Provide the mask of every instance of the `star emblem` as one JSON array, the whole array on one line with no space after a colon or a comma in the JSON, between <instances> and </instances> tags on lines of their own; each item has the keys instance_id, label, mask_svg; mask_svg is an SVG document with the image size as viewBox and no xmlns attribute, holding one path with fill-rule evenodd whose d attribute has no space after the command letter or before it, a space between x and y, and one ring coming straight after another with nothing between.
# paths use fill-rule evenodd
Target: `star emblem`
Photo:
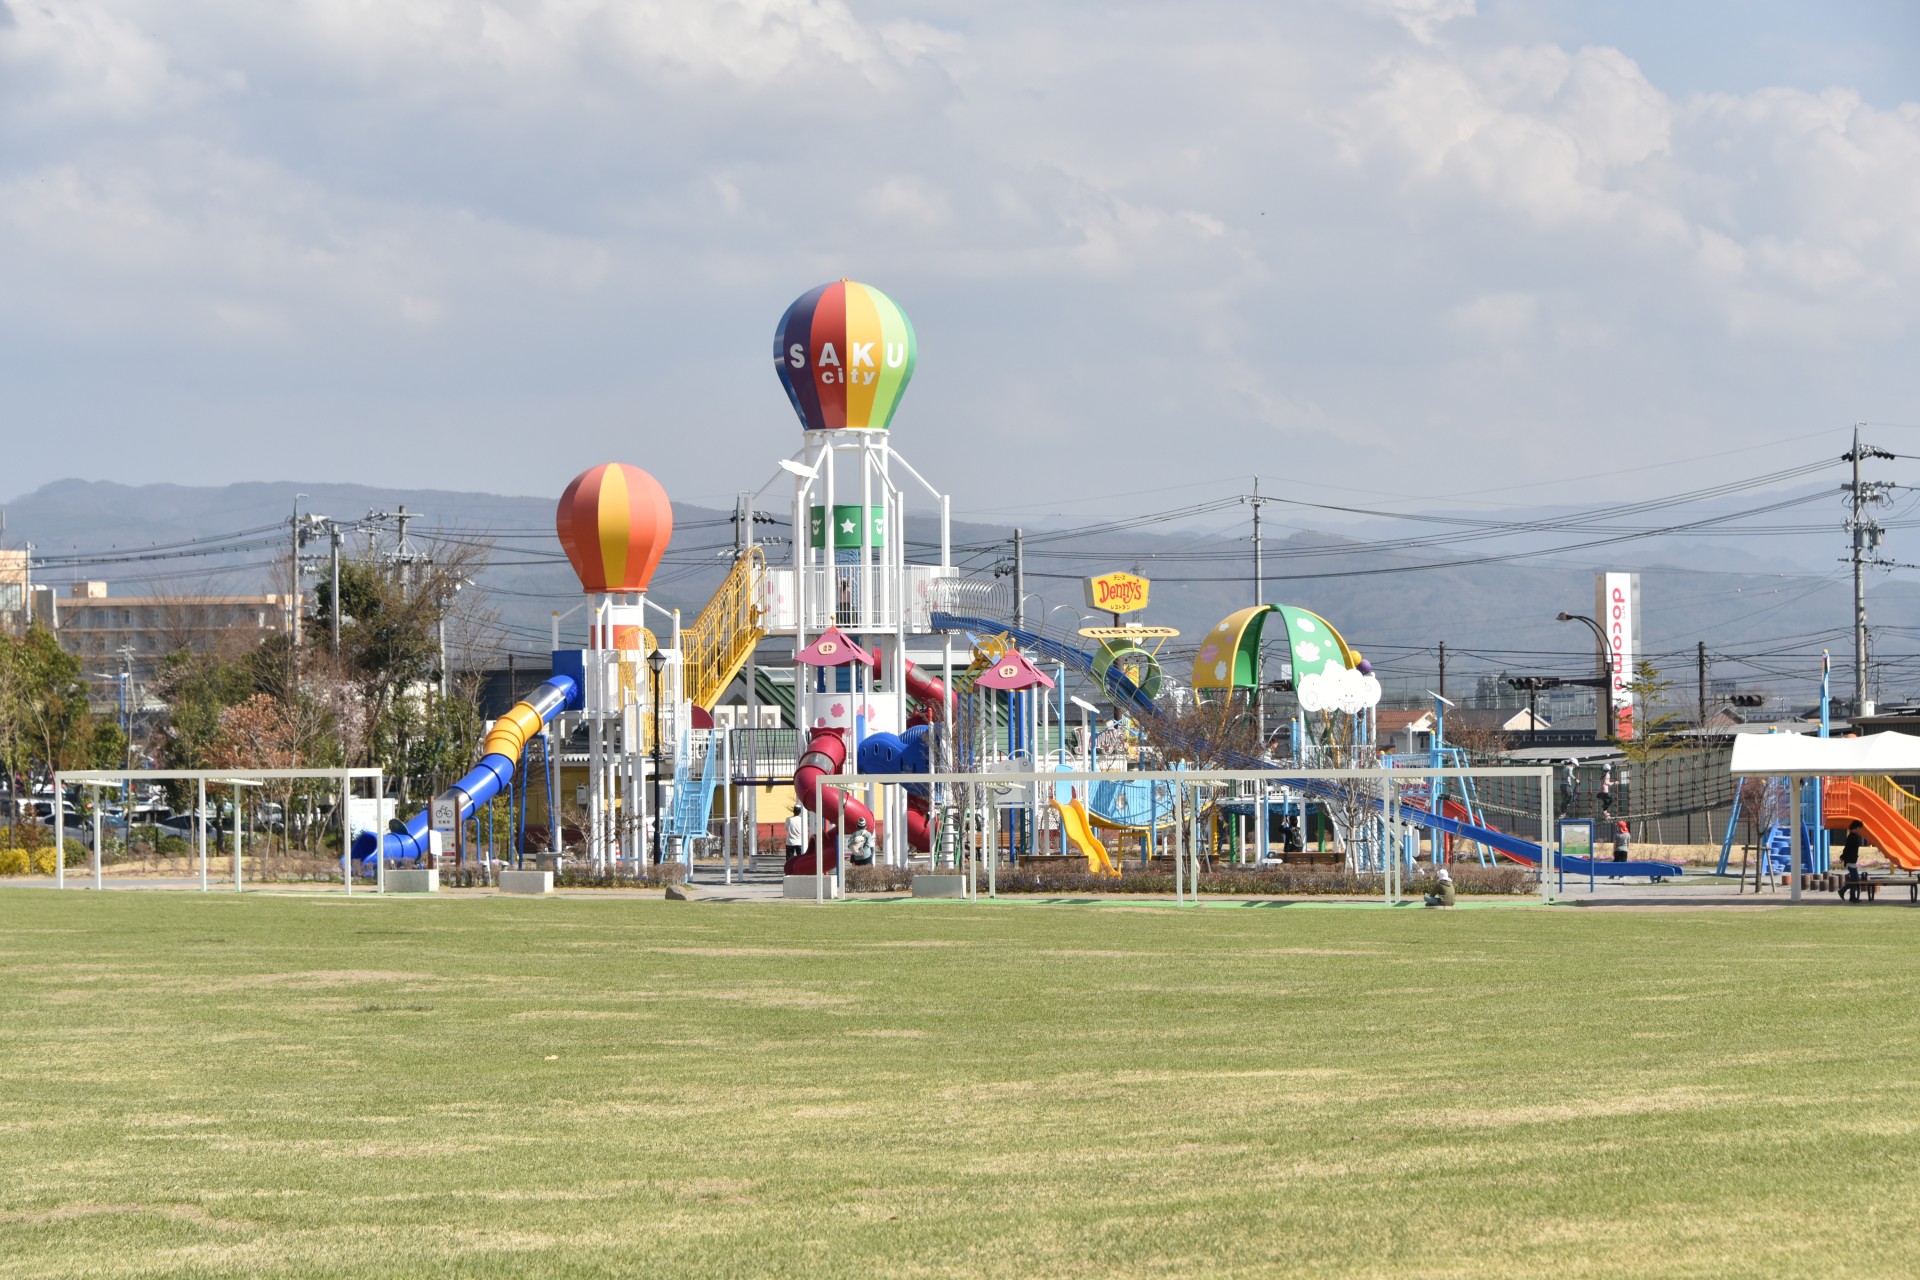
<instances>
[{"instance_id":1,"label":"star emblem","mask_svg":"<svg viewBox=\"0 0 1920 1280\"><path fill-rule=\"evenodd\" d=\"M846 519L841 526L841 532L850 534L854 532L856 528L855 522L851 519Z\"/></svg>"}]
</instances>

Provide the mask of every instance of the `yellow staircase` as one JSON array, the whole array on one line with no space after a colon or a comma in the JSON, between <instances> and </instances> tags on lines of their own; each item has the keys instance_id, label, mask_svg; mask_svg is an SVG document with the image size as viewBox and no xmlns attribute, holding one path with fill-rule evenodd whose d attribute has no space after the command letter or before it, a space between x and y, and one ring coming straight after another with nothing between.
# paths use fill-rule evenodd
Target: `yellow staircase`
<instances>
[{"instance_id":1,"label":"yellow staircase","mask_svg":"<svg viewBox=\"0 0 1920 1280\"><path fill-rule=\"evenodd\" d=\"M758 547L749 547L739 556L723 583L681 638L685 664L685 694L693 704L710 711L743 666L764 634L758 600L765 569L764 555Z\"/></svg>"},{"instance_id":2,"label":"yellow staircase","mask_svg":"<svg viewBox=\"0 0 1920 1280\"><path fill-rule=\"evenodd\" d=\"M1876 795L1897 810L1902 818L1911 825L1920 827L1920 798L1896 784L1889 776L1860 776L1851 779L1858 785Z\"/></svg>"}]
</instances>

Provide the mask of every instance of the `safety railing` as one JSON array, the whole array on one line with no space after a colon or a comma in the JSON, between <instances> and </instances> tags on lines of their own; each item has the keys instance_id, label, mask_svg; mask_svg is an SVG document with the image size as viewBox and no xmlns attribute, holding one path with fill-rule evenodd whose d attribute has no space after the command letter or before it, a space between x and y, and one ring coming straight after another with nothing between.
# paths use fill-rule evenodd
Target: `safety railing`
<instances>
[{"instance_id":1,"label":"safety railing","mask_svg":"<svg viewBox=\"0 0 1920 1280\"><path fill-rule=\"evenodd\" d=\"M749 547L742 553L713 597L682 635L688 698L696 705L711 710L765 633L761 623L760 580L765 571L764 555L758 547Z\"/></svg>"}]
</instances>

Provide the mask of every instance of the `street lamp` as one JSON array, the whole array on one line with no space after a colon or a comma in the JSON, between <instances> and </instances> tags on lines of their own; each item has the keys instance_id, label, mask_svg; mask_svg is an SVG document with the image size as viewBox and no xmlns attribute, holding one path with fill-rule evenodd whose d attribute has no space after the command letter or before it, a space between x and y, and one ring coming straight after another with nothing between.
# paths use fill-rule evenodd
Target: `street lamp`
<instances>
[{"instance_id":1,"label":"street lamp","mask_svg":"<svg viewBox=\"0 0 1920 1280\"><path fill-rule=\"evenodd\" d=\"M656 646L647 659L652 675L653 728L652 757L652 797L651 812L653 817L654 833L652 855L655 864L664 863L664 824L661 819L661 773L663 766L661 710L661 676L666 663L664 653Z\"/></svg>"},{"instance_id":2,"label":"street lamp","mask_svg":"<svg viewBox=\"0 0 1920 1280\"><path fill-rule=\"evenodd\" d=\"M1604 740L1610 742L1616 738L1616 724L1611 675L1612 663L1611 649L1604 631L1598 622L1589 616L1562 612L1557 615L1558 622L1578 621L1585 624L1594 634L1597 644L1597 674L1599 681L1597 688L1598 705L1604 716Z\"/></svg>"}]
</instances>

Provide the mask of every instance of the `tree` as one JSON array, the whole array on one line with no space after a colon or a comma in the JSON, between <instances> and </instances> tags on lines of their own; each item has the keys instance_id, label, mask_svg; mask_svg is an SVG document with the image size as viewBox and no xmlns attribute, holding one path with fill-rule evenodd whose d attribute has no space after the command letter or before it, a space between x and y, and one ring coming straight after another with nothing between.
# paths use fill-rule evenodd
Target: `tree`
<instances>
[{"instance_id":1,"label":"tree","mask_svg":"<svg viewBox=\"0 0 1920 1280\"><path fill-rule=\"evenodd\" d=\"M332 653L332 631L336 605L330 580L319 587L314 624L306 636L312 660L302 668L324 682L331 678L342 743L354 763L393 765L398 775L397 799L406 804L416 780L432 782L466 763L479 727L471 689L445 700L436 696L443 674L440 636L445 626L463 621L454 609L462 588L484 563L485 546L460 544L441 548L404 583L393 566L380 560L345 560L341 564L338 606L340 630L339 653Z\"/></svg>"},{"instance_id":2,"label":"tree","mask_svg":"<svg viewBox=\"0 0 1920 1280\"><path fill-rule=\"evenodd\" d=\"M1637 703L1633 737L1620 739L1619 750L1633 767L1635 779L1645 781L1647 767L1679 748L1682 744L1676 733L1685 724L1681 714L1671 710L1655 713L1655 708L1666 703L1675 682L1663 679L1658 668L1650 660L1642 659L1635 664L1634 678L1624 686Z\"/></svg>"},{"instance_id":3,"label":"tree","mask_svg":"<svg viewBox=\"0 0 1920 1280\"><path fill-rule=\"evenodd\" d=\"M211 755L220 732L222 711L251 697L256 692L253 669L245 660L233 661L215 654L180 648L163 659L152 688L168 707L161 734L159 756L165 766L176 770L216 768ZM191 805L194 788L184 781L169 782L169 793L176 808Z\"/></svg>"},{"instance_id":4,"label":"tree","mask_svg":"<svg viewBox=\"0 0 1920 1280\"><path fill-rule=\"evenodd\" d=\"M13 723L12 733L25 771L66 768L68 756L89 729L86 693L79 659L63 650L51 630L36 622L22 638L8 641L11 651L4 667L10 690L5 700Z\"/></svg>"}]
</instances>

